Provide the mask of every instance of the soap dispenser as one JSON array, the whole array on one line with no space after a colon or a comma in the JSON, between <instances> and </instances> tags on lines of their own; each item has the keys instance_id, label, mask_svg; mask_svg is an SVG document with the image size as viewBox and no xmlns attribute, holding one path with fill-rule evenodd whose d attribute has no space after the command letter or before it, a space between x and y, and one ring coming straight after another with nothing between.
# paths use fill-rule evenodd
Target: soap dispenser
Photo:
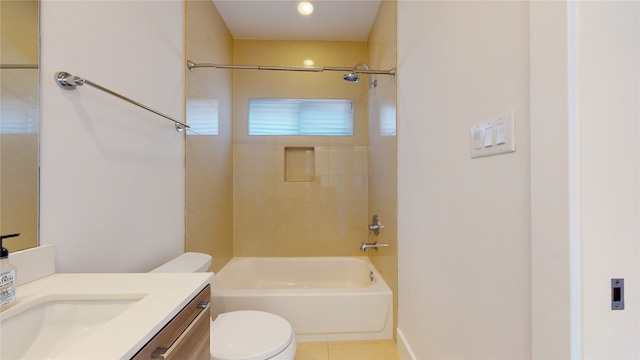
<instances>
[{"instance_id":1,"label":"soap dispenser","mask_svg":"<svg viewBox=\"0 0 640 360\"><path fill-rule=\"evenodd\" d=\"M9 254L8 250L2 246L2 239L20 236L19 232L18 234L0 235L0 310L3 310L14 304L16 297L16 267L10 263L8 258Z\"/></svg>"}]
</instances>

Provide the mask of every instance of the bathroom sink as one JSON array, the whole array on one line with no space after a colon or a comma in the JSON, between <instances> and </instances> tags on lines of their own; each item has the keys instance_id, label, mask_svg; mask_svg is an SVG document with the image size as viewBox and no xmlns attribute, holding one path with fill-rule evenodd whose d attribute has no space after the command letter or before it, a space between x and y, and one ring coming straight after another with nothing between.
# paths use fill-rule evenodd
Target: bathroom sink
<instances>
[{"instance_id":1,"label":"bathroom sink","mask_svg":"<svg viewBox=\"0 0 640 360\"><path fill-rule=\"evenodd\" d=\"M54 358L70 347L76 344L99 327L117 316L140 299L58 299L46 301L15 313L14 309L9 309L4 313L0 313L0 359L43 359Z\"/></svg>"}]
</instances>

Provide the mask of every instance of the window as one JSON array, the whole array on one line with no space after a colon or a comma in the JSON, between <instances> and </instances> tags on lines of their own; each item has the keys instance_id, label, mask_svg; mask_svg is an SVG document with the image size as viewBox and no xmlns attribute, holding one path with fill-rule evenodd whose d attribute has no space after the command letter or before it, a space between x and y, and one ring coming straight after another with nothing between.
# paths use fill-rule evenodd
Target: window
<instances>
[{"instance_id":1,"label":"window","mask_svg":"<svg viewBox=\"0 0 640 360\"><path fill-rule=\"evenodd\" d=\"M352 136L354 125L353 100L331 99L249 99L249 135L280 135L327 136Z\"/></svg>"},{"instance_id":2,"label":"window","mask_svg":"<svg viewBox=\"0 0 640 360\"><path fill-rule=\"evenodd\" d=\"M396 136L396 109L394 105L387 104L383 104L380 110L380 136Z\"/></svg>"},{"instance_id":3,"label":"window","mask_svg":"<svg viewBox=\"0 0 640 360\"><path fill-rule=\"evenodd\" d=\"M207 100L195 99L187 101L187 122L190 128L186 135L218 135L218 99Z\"/></svg>"}]
</instances>

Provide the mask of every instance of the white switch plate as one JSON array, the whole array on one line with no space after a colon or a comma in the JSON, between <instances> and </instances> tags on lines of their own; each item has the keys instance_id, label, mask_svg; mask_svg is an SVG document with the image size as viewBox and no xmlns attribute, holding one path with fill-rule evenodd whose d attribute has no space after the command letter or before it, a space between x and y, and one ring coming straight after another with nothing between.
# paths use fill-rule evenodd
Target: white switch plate
<instances>
[{"instance_id":1,"label":"white switch plate","mask_svg":"<svg viewBox=\"0 0 640 360\"><path fill-rule=\"evenodd\" d=\"M507 153L515 151L514 111L508 113L484 123L478 124L470 128L471 158L475 158Z\"/></svg>"}]
</instances>

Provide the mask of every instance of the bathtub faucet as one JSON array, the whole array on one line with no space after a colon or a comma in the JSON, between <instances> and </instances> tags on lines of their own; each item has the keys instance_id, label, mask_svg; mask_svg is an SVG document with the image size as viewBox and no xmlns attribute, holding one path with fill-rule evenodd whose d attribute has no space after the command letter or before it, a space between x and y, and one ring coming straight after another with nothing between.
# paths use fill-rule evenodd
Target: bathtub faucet
<instances>
[{"instance_id":1,"label":"bathtub faucet","mask_svg":"<svg viewBox=\"0 0 640 360\"><path fill-rule=\"evenodd\" d=\"M390 244L386 244L378 243L377 241L373 243L366 243L362 242L360 249L363 253L364 252L368 249L375 249L377 252L379 248L380 247L388 247L389 245Z\"/></svg>"}]
</instances>

